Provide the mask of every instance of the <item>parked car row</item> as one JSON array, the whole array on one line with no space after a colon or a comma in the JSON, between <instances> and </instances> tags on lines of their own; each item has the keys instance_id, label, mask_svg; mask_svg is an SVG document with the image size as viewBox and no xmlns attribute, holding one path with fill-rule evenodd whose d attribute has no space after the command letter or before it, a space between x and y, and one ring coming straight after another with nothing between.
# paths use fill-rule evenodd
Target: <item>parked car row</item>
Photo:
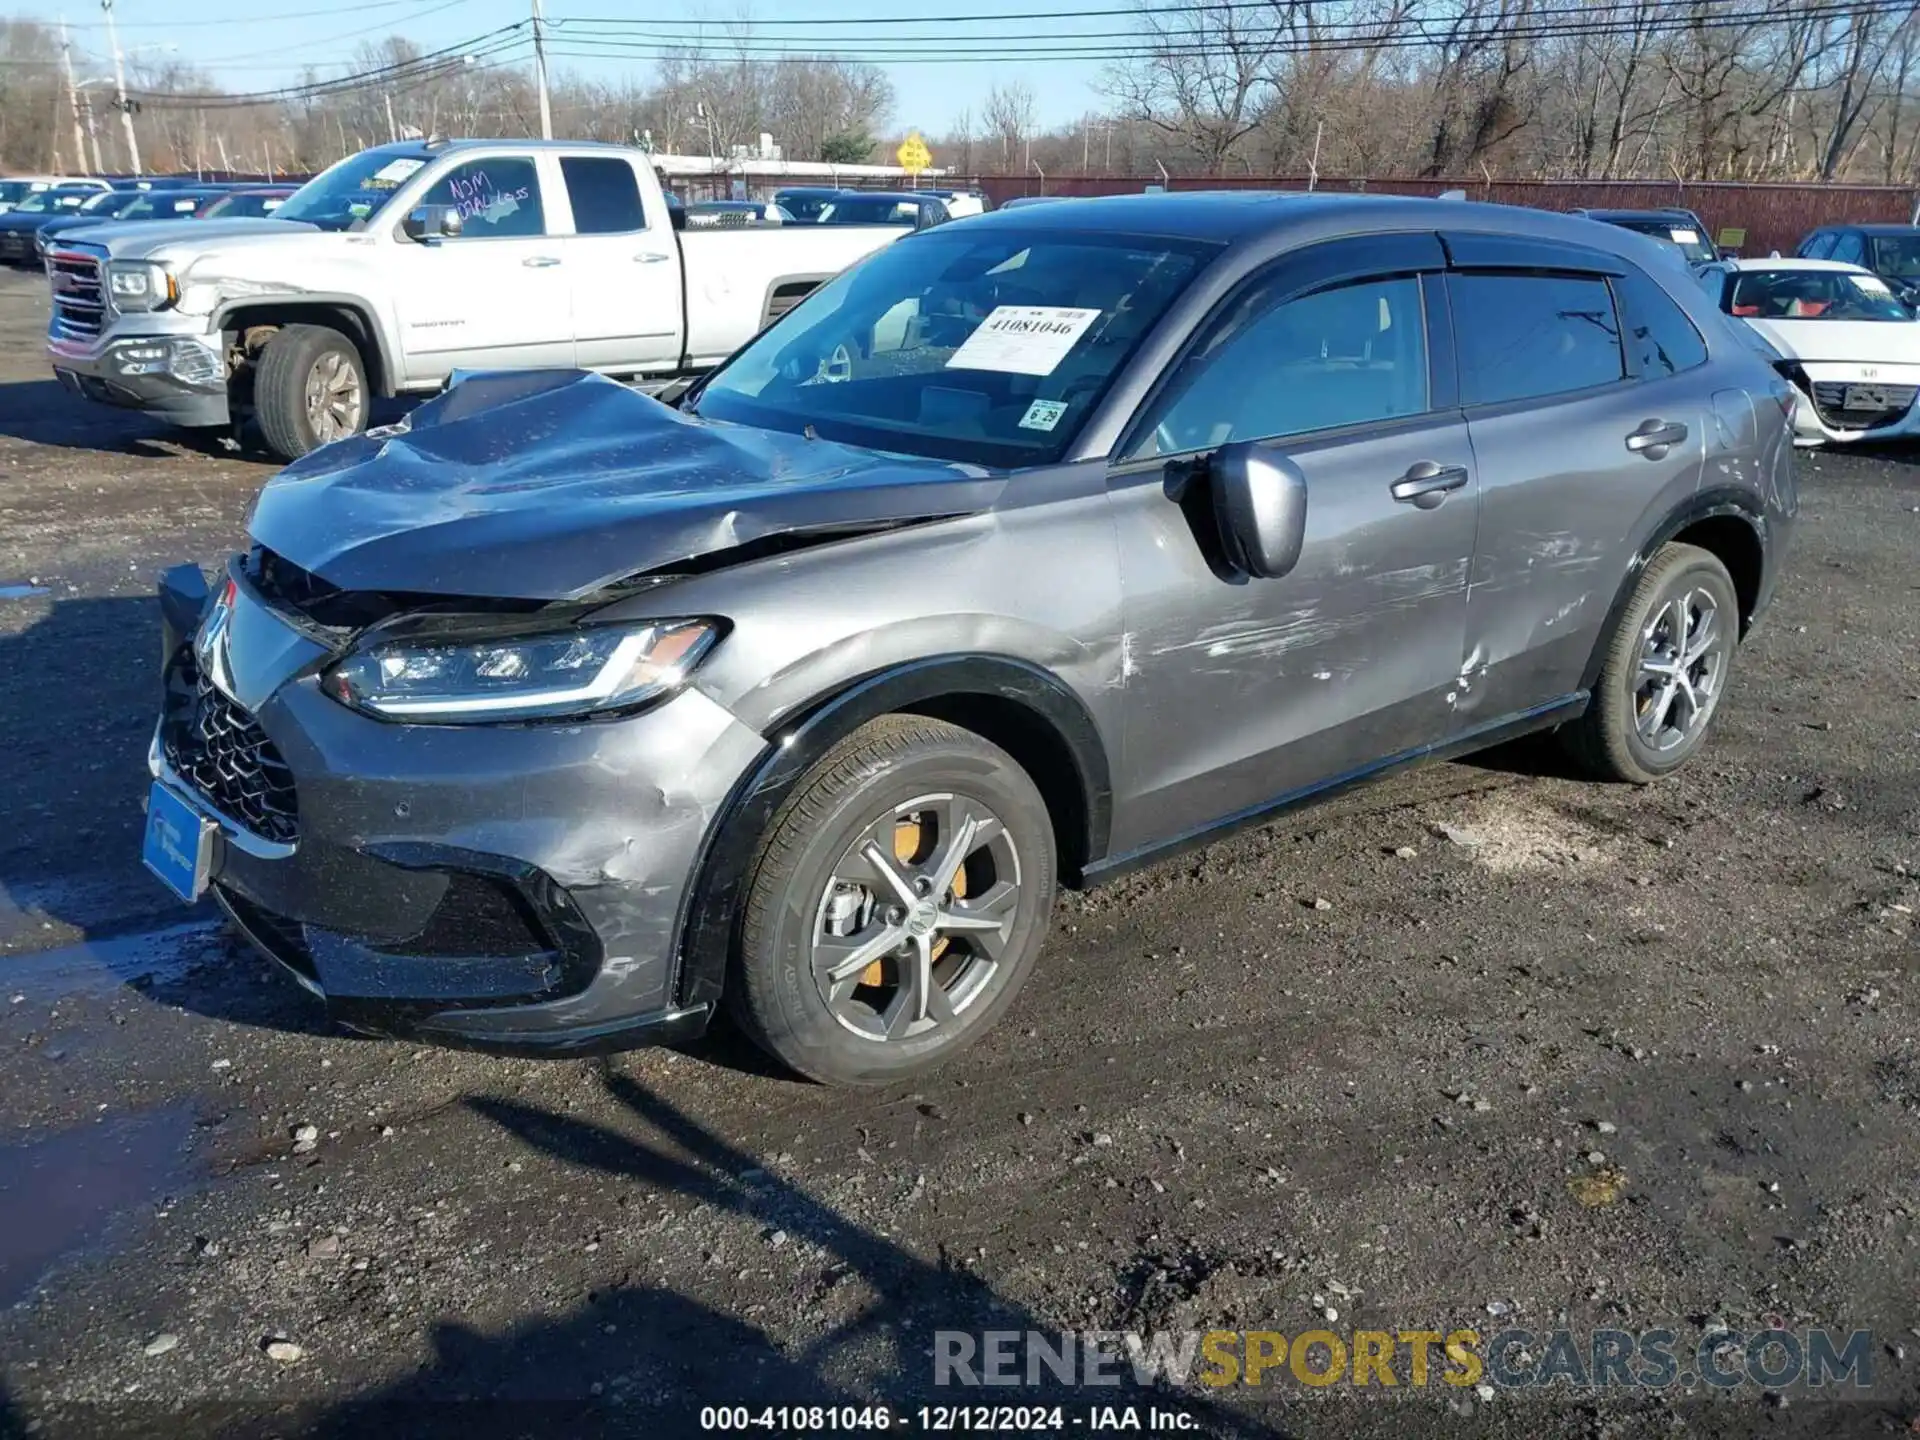
<instances>
[{"instance_id":1,"label":"parked car row","mask_svg":"<svg viewBox=\"0 0 1920 1440\"><path fill-rule=\"evenodd\" d=\"M0 263L12 265L41 264L51 238L89 225L143 221L268 215L295 190L293 186L190 182L168 177L112 183L88 180L60 181L22 192L21 197L0 215ZM34 184L30 181L5 181L0 184Z\"/></svg>"}]
</instances>

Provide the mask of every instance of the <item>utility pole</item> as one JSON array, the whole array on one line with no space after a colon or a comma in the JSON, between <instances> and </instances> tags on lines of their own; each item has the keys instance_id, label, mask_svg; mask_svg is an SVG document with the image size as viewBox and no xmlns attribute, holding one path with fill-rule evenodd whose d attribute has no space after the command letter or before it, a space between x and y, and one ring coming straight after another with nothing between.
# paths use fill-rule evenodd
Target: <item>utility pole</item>
<instances>
[{"instance_id":1,"label":"utility pole","mask_svg":"<svg viewBox=\"0 0 1920 1440\"><path fill-rule=\"evenodd\" d=\"M66 90L72 119L76 169L86 170L87 162L81 114L79 93L76 86L71 57L71 47L66 23L63 17L61 24L61 50Z\"/></svg>"},{"instance_id":2,"label":"utility pole","mask_svg":"<svg viewBox=\"0 0 1920 1440\"><path fill-rule=\"evenodd\" d=\"M100 0L106 14L110 45L113 56L117 107L120 111L129 157L131 171L137 175L142 169L132 115L132 111L125 87L123 58L117 37L117 27L114 20L114 0Z\"/></svg>"},{"instance_id":3,"label":"utility pole","mask_svg":"<svg viewBox=\"0 0 1920 1440\"><path fill-rule=\"evenodd\" d=\"M532 25L536 80L538 91L542 138L549 141L553 138L552 120L544 39L544 25L541 0L531 0Z\"/></svg>"},{"instance_id":4,"label":"utility pole","mask_svg":"<svg viewBox=\"0 0 1920 1440\"><path fill-rule=\"evenodd\" d=\"M389 136L390 142L397 142L398 134L392 105L391 90L383 92L386 116L389 129Z\"/></svg>"}]
</instances>

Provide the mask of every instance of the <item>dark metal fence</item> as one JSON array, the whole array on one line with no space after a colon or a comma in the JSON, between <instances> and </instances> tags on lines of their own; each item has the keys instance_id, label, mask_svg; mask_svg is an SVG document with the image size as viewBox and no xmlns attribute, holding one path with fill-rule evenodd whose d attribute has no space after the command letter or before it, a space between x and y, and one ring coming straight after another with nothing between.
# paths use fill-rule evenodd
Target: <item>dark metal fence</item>
<instances>
[{"instance_id":1,"label":"dark metal fence","mask_svg":"<svg viewBox=\"0 0 1920 1440\"><path fill-rule=\"evenodd\" d=\"M1763 256L1774 250L1790 254L1802 236L1819 225L1847 221L1911 223L1920 192L1903 187L1826 184L1750 184L1719 182L1623 181L1378 180L1321 176L1313 187L1321 191L1424 195L1462 189L1469 199L1563 211L1579 208L1637 209L1679 205L1697 211L1715 237L1728 230L1745 231L1740 253ZM1265 189L1300 191L1310 188L1306 177L1174 177L1052 176L1042 185L1039 176L982 175L965 180L950 177L937 182L943 186L971 185L984 190L996 205L1014 196L1043 194L1069 196L1132 193L1158 186L1176 190Z\"/></svg>"}]
</instances>

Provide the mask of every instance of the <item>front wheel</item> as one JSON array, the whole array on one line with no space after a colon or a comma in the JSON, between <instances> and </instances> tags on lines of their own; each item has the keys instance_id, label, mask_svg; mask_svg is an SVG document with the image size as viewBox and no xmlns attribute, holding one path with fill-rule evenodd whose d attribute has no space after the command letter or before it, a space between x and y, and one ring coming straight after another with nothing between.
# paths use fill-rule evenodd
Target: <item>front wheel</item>
<instances>
[{"instance_id":1,"label":"front wheel","mask_svg":"<svg viewBox=\"0 0 1920 1440\"><path fill-rule=\"evenodd\" d=\"M360 433L366 427L369 410L369 389L364 362L352 341L338 331L323 326L288 325L270 339L258 360L254 389L255 414L263 437L275 456L291 461L322 445Z\"/></svg>"},{"instance_id":2,"label":"front wheel","mask_svg":"<svg viewBox=\"0 0 1920 1440\"><path fill-rule=\"evenodd\" d=\"M1605 660L1587 713L1562 731L1575 758L1595 777L1645 785L1675 771L1701 747L1721 702L1739 639L1740 611L1733 581L1722 562L1708 550L1685 544L1667 544L1648 563L1608 642Z\"/></svg>"},{"instance_id":3,"label":"front wheel","mask_svg":"<svg viewBox=\"0 0 1920 1440\"><path fill-rule=\"evenodd\" d=\"M927 1071L978 1039L1011 1004L1044 943L1055 890L1055 847L1049 812L1032 781L1008 753L967 730L925 717L898 715L872 721L835 746L803 777L773 819L754 862L727 997L733 1016L754 1039L797 1072L823 1083L856 1086L888 1084Z\"/></svg>"}]
</instances>

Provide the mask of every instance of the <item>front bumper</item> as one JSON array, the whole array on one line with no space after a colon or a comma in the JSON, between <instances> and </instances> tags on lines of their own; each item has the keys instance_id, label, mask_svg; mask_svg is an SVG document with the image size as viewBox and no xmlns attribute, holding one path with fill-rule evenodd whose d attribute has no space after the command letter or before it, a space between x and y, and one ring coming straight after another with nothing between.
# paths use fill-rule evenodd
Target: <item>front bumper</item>
<instances>
[{"instance_id":1,"label":"front bumper","mask_svg":"<svg viewBox=\"0 0 1920 1440\"><path fill-rule=\"evenodd\" d=\"M325 1001L335 1019L357 1029L509 1054L578 1055L685 1037L704 1029L708 1007L677 1005L675 968L684 909L711 830L737 782L766 751L764 739L694 690L628 719L568 726L430 726L383 723L349 710L320 693L316 678L329 653L243 591L228 623L221 679L211 698L190 646L177 648L167 665L167 699L151 753L153 771L219 825L211 873L214 896L249 940Z\"/></svg>"},{"instance_id":2,"label":"front bumper","mask_svg":"<svg viewBox=\"0 0 1920 1440\"><path fill-rule=\"evenodd\" d=\"M1920 365L1866 366L1836 362L1808 362L1803 368L1809 385L1795 384L1795 408L1792 421L1794 444L1804 447L1872 441L1909 439L1920 434Z\"/></svg>"},{"instance_id":3,"label":"front bumper","mask_svg":"<svg viewBox=\"0 0 1920 1440\"><path fill-rule=\"evenodd\" d=\"M90 400L153 414L173 424L192 428L225 426L231 421L223 359L217 349L201 337L163 334L137 335L105 335L91 342L50 340L46 353L57 379L69 392Z\"/></svg>"},{"instance_id":4,"label":"front bumper","mask_svg":"<svg viewBox=\"0 0 1920 1440\"><path fill-rule=\"evenodd\" d=\"M39 253L36 247L34 229L0 228L0 262L16 266L39 263Z\"/></svg>"}]
</instances>

